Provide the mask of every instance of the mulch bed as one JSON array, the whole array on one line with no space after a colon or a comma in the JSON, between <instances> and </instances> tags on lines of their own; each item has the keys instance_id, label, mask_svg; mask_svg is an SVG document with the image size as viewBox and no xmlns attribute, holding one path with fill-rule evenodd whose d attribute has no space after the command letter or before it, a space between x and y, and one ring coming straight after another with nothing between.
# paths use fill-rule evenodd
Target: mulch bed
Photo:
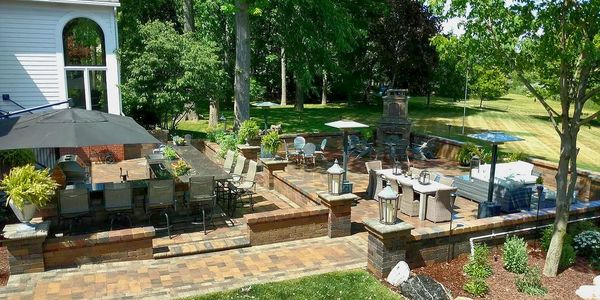
<instances>
[{"instance_id":1,"label":"mulch bed","mask_svg":"<svg viewBox=\"0 0 600 300\"><path fill-rule=\"evenodd\" d=\"M505 270L502 265L501 250L498 248L493 248L491 252L493 272L493 275L486 280L490 288L490 292L484 299L512 300L515 299L581 299L575 294L575 290L582 285L591 285L594 277L600 274L600 272L590 268L588 262L584 259L578 258L575 265L559 273L557 277L551 278L542 276L542 283L548 290L548 294L543 297L534 297L519 293L516 289L515 282L516 275ZM467 279L462 270L463 266L467 263L469 257L462 257L447 263L441 263L419 268L412 270L417 274L429 275L451 290L454 297L461 296L475 298L465 292L462 288ZM530 247L529 265L534 266L538 266L542 271L544 264L544 254L538 249Z\"/></svg>"},{"instance_id":2,"label":"mulch bed","mask_svg":"<svg viewBox=\"0 0 600 300\"><path fill-rule=\"evenodd\" d=\"M5 286L7 283L9 278L10 272L10 268L8 258L8 251L6 247L0 247L0 286Z\"/></svg>"}]
</instances>

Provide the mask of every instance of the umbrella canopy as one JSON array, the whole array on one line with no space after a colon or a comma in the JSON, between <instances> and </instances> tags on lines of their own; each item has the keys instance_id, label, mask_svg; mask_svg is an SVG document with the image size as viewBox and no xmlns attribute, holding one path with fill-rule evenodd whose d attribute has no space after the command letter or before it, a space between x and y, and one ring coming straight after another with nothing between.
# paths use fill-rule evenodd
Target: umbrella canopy
<instances>
[{"instance_id":1,"label":"umbrella canopy","mask_svg":"<svg viewBox=\"0 0 600 300\"><path fill-rule=\"evenodd\" d=\"M0 150L13 149L66 147L78 147L98 145L123 144L156 144L161 142L146 131L143 127L136 123L132 118L103 112L76 108L67 108L40 112L8 119L0 120Z\"/></svg>"},{"instance_id":2,"label":"umbrella canopy","mask_svg":"<svg viewBox=\"0 0 600 300\"><path fill-rule=\"evenodd\" d=\"M267 101L262 101L264 102L260 102L252 103L253 106L258 107L267 107L280 106L280 104L275 103Z\"/></svg>"},{"instance_id":3,"label":"umbrella canopy","mask_svg":"<svg viewBox=\"0 0 600 300\"><path fill-rule=\"evenodd\" d=\"M503 132L497 131L490 131L488 132L481 133L475 134L469 134L468 137L488 142L494 144L502 144L508 142L523 141L523 139L515 136L509 135Z\"/></svg>"}]
</instances>

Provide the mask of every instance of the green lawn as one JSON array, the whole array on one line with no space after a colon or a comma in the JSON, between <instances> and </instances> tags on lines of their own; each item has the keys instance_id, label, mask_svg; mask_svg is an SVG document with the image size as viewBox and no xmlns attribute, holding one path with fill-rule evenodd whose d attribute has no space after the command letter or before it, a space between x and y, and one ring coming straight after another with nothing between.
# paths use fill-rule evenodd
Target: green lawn
<instances>
[{"instance_id":1,"label":"green lawn","mask_svg":"<svg viewBox=\"0 0 600 300\"><path fill-rule=\"evenodd\" d=\"M484 108L479 110L479 101L475 99L467 101L466 134L488 130L501 130L525 138L524 142L509 143L503 147L505 151L521 151L533 156L557 162L560 141L541 105L530 98L513 93L498 99L484 102ZM325 126L324 123L344 118L353 119L375 127L382 111L381 106L366 106L352 107L337 104L327 106L308 104L303 112L295 112L292 106L279 107L270 109L269 119L270 123L281 123L285 133L335 131L335 129ZM452 102L445 99L433 98L428 108L423 97L414 97L409 100L409 117L413 122L412 132L432 134L459 140L467 140L461 133L463 110L463 102ZM591 127L582 128L578 142L581 149L579 156L579 168L600 171L600 161L596 158L600 157L600 123L594 122ZM207 120L197 122L182 122L178 128L185 131L204 132L207 128ZM263 115L261 110L252 108L251 115L261 120ZM232 113L226 111L225 115L229 121L228 127L231 127ZM587 108L586 113L589 114L599 106L595 105Z\"/></svg>"},{"instance_id":2,"label":"green lawn","mask_svg":"<svg viewBox=\"0 0 600 300\"><path fill-rule=\"evenodd\" d=\"M371 275L365 271L359 270L354 271L336 272L320 275L310 276L298 279L280 282L254 285L231 291L214 293L190 298L197 300L242 299L305 299L315 300L322 299L326 300L333 299L376 299L380 300L393 299L402 299L400 295L390 290L381 284Z\"/></svg>"}]
</instances>

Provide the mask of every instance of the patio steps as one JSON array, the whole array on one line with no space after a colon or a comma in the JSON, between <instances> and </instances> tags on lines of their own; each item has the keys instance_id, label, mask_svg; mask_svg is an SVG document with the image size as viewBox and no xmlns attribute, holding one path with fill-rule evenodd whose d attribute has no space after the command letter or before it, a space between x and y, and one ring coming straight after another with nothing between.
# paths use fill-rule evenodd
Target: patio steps
<instances>
[{"instance_id":1,"label":"patio steps","mask_svg":"<svg viewBox=\"0 0 600 300\"><path fill-rule=\"evenodd\" d=\"M160 259L180 256L200 254L226 250L239 248L250 247L250 242L246 236L234 236L236 237L231 237L201 241L192 241L184 243L161 246L155 247L153 255L154 259Z\"/></svg>"}]
</instances>

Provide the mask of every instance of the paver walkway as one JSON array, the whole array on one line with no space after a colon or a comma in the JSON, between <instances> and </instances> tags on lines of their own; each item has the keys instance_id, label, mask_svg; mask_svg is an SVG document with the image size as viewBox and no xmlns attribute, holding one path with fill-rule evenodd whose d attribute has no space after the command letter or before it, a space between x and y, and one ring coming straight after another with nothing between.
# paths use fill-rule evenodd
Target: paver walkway
<instances>
[{"instance_id":1,"label":"paver walkway","mask_svg":"<svg viewBox=\"0 0 600 300\"><path fill-rule=\"evenodd\" d=\"M251 284L284 280L339 270L345 270L365 267L367 262L366 234L362 233L347 237L332 239L325 237L224 251L213 253L158 260L153 260L86 265L79 268L55 270L39 273L16 275L11 276L7 286L0 288L0 298L6 299L165 299L185 297L217 291L237 288Z\"/></svg>"}]
</instances>

